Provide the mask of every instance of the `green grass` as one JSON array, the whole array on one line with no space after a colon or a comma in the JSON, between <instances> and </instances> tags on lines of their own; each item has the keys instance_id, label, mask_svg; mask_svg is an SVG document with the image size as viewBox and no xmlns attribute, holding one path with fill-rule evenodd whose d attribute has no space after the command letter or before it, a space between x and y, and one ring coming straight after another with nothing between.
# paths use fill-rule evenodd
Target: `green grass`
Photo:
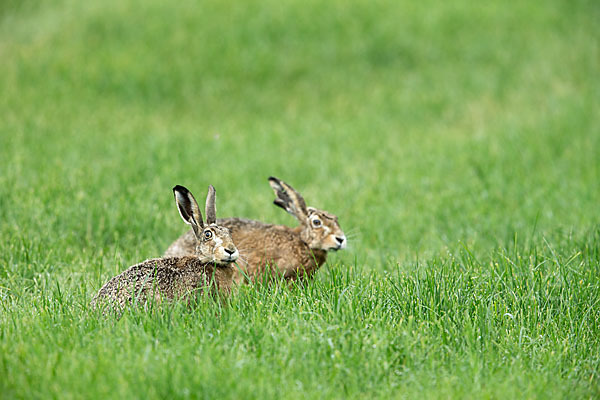
<instances>
[{"instance_id":1,"label":"green grass","mask_svg":"<svg viewBox=\"0 0 600 400\"><path fill-rule=\"evenodd\" d=\"M455 2L315 1L260 2L182 1L170 4L157 1L9 1L0 4L0 397L5 398L364 398L594 398L600 396L600 82L600 7L596 1ZM133 263L158 255L185 229L172 200L171 187L183 183L201 199L209 182L216 186L218 216L240 216L293 225L293 219L271 204L273 196L266 180L270 174L283 178L303 193L309 204L336 213L351 239L349 250L332 255L313 281L296 288L245 287L226 304L205 302L190 310L176 303L150 314L130 310L119 321L103 318L89 308L89 300L104 282Z\"/></svg>"}]
</instances>

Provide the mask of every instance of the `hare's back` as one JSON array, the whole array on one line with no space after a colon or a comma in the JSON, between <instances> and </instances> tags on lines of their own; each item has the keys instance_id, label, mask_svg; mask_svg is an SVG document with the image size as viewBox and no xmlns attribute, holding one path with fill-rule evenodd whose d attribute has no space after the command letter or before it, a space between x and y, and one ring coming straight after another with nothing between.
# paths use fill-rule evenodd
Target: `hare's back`
<instances>
[{"instance_id":1,"label":"hare's back","mask_svg":"<svg viewBox=\"0 0 600 400\"><path fill-rule=\"evenodd\" d=\"M323 261L320 253L315 259L315 255L301 238L298 228L292 228L282 225L267 224L257 221L235 218L227 218L218 222L230 229L232 239L240 251L241 264L251 278L260 274L269 266L271 271L284 276L295 275L298 269L316 269Z\"/></svg>"},{"instance_id":2,"label":"hare's back","mask_svg":"<svg viewBox=\"0 0 600 400\"><path fill-rule=\"evenodd\" d=\"M152 298L159 300L164 298L172 299L178 295L182 295L187 291L199 286L204 277L201 269L203 265L196 257L170 257L164 258L150 259L130 267L122 273L114 277L100 289L97 298L112 298L123 304L131 301L135 298L138 302L144 302Z\"/></svg>"},{"instance_id":3,"label":"hare's back","mask_svg":"<svg viewBox=\"0 0 600 400\"><path fill-rule=\"evenodd\" d=\"M219 224L229 229L235 243L236 239L245 239L245 235L251 235L260 238L269 237L273 240L279 241L296 241L300 239L298 228L292 228L282 225L269 224L254 220L239 218L227 218L218 220Z\"/></svg>"}]
</instances>

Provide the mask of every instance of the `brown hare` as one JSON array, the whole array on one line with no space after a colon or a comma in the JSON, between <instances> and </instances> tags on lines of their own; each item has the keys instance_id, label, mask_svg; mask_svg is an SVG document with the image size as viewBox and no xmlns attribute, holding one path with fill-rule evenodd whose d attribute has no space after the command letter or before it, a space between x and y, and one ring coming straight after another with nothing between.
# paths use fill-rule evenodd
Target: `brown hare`
<instances>
[{"instance_id":1,"label":"brown hare","mask_svg":"<svg viewBox=\"0 0 600 400\"><path fill-rule=\"evenodd\" d=\"M268 224L257 221L239 218L218 219L218 224L229 229L233 239L241 253L239 265L244 271L236 271L235 282L243 281L244 274L252 281L266 273L276 278L282 276L288 280L312 276L315 272L326 260L328 251L335 251L346 248L347 242L346 236L340 227L336 216L325 211L306 206L303 197L289 185L274 177L270 177L269 182L276 195L275 204L297 218L301 225L293 228L287 226ZM183 256L193 253L195 240L193 232L186 232L167 249L165 256Z\"/></svg>"},{"instance_id":2,"label":"brown hare","mask_svg":"<svg viewBox=\"0 0 600 400\"><path fill-rule=\"evenodd\" d=\"M177 206L182 219L192 227L192 234L190 252L179 257L169 257L150 259L135 265L109 280L99 291L92 302L93 306L103 302L121 309L129 303L143 304L149 301L160 302L164 300L182 299L188 300L198 292L208 291L210 293L228 295L231 290L234 274L233 262L237 259L239 253L232 240L228 228L216 224L215 188L210 185L206 201L206 224L204 223L196 200L187 188L177 185L173 189Z\"/></svg>"}]
</instances>

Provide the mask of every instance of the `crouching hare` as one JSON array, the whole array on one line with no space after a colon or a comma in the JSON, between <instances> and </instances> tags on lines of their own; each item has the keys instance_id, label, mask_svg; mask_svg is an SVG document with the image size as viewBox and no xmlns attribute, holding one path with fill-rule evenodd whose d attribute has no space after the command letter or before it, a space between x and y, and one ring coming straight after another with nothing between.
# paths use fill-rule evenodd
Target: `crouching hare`
<instances>
[{"instance_id":1,"label":"crouching hare","mask_svg":"<svg viewBox=\"0 0 600 400\"><path fill-rule=\"evenodd\" d=\"M336 216L325 211L307 206L302 196L288 184L274 177L269 177L269 183L276 195L274 204L284 209L299 221L300 226L293 228L282 225L276 225L240 218L218 219L219 225L226 227L230 230L233 239L241 252L239 265L244 271L236 271L235 281L239 282L244 280L244 274L253 281L266 273L274 277L283 276L288 281L311 276L326 260L328 251L335 251L346 248L347 242L346 236L340 227ZM186 232L167 249L165 256L183 256L193 253L195 240L192 232Z\"/></svg>"},{"instance_id":2,"label":"crouching hare","mask_svg":"<svg viewBox=\"0 0 600 400\"><path fill-rule=\"evenodd\" d=\"M227 228L216 224L215 188L210 185L206 201L206 225L203 221L199 207L191 192L184 187L177 185L173 189L177 206L182 219L192 227L193 236L189 253L180 257L167 257L150 259L131 267L108 281L99 291L92 301L93 308L103 302L121 309L131 303L144 304L149 301L160 302L164 300L182 299L188 301L199 292L228 295L232 287L234 272L233 262L237 259L239 253L234 244Z\"/></svg>"}]
</instances>

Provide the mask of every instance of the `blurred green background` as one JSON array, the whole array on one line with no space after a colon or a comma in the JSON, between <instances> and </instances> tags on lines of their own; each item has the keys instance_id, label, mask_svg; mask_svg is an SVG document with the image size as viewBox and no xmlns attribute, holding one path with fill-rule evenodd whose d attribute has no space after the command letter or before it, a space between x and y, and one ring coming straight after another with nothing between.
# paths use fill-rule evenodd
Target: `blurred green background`
<instances>
[{"instance_id":1,"label":"blurred green background","mask_svg":"<svg viewBox=\"0 0 600 400\"><path fill-rule=\"evenodd\" d=\"M3 204L5 222L14 228L23 217L37 219L36 232L48 236L65 235L91 250L121 239L125 247L141 241L142 254L158 254L181 229L169 189L178 182L201 194L210 182L218 188L220 216L244 216L288 223L294 222L269 204L272 196L265 180L270 174L286 179L305 195L308 203L339 214L344 228L359 232L351 247L379 266L387 256L404 260L462 242L475 247L493 245L532 232L577 227L598 219L600 137L598 111L598 5L594 2L528 2L508 6L497 1L486 4L422 2L247 2L241 3L183 1L170 5L154 1L83 2L59 1L48 4L31 1L4 5L1 29L2 155L3 200L18 192L19 205Z\"/></svg>"},{"instance_id":2,"label":"blurred green background","mask_svg":"<svg viewBox=\"0 0 600 400\"><path fill-rule=\"evenodd\" d=\"M138 261L160 255L185 228L174 207L171 190L175 184L186 185L201 200L209 183L217 188L218 217L237 216L295 225L293 218L271 204L273 197L266 178L274 174L302 192L308 204L337 214L350 239L349 250L332 255L329 261L364 272L404 271L410 274L417 260L442 259L464 248L481 259L493 259L494 249L519 244L534 246L551 237L584 237L598 226L600 189L600 1L446 2L426 1L183 1L168 3L155 0L55 1L4 0L0 8L0 294L26 300L44 294L39 282L73 291L78 288L89 297L111 276Z\"/></svg>"}]
</instances>

